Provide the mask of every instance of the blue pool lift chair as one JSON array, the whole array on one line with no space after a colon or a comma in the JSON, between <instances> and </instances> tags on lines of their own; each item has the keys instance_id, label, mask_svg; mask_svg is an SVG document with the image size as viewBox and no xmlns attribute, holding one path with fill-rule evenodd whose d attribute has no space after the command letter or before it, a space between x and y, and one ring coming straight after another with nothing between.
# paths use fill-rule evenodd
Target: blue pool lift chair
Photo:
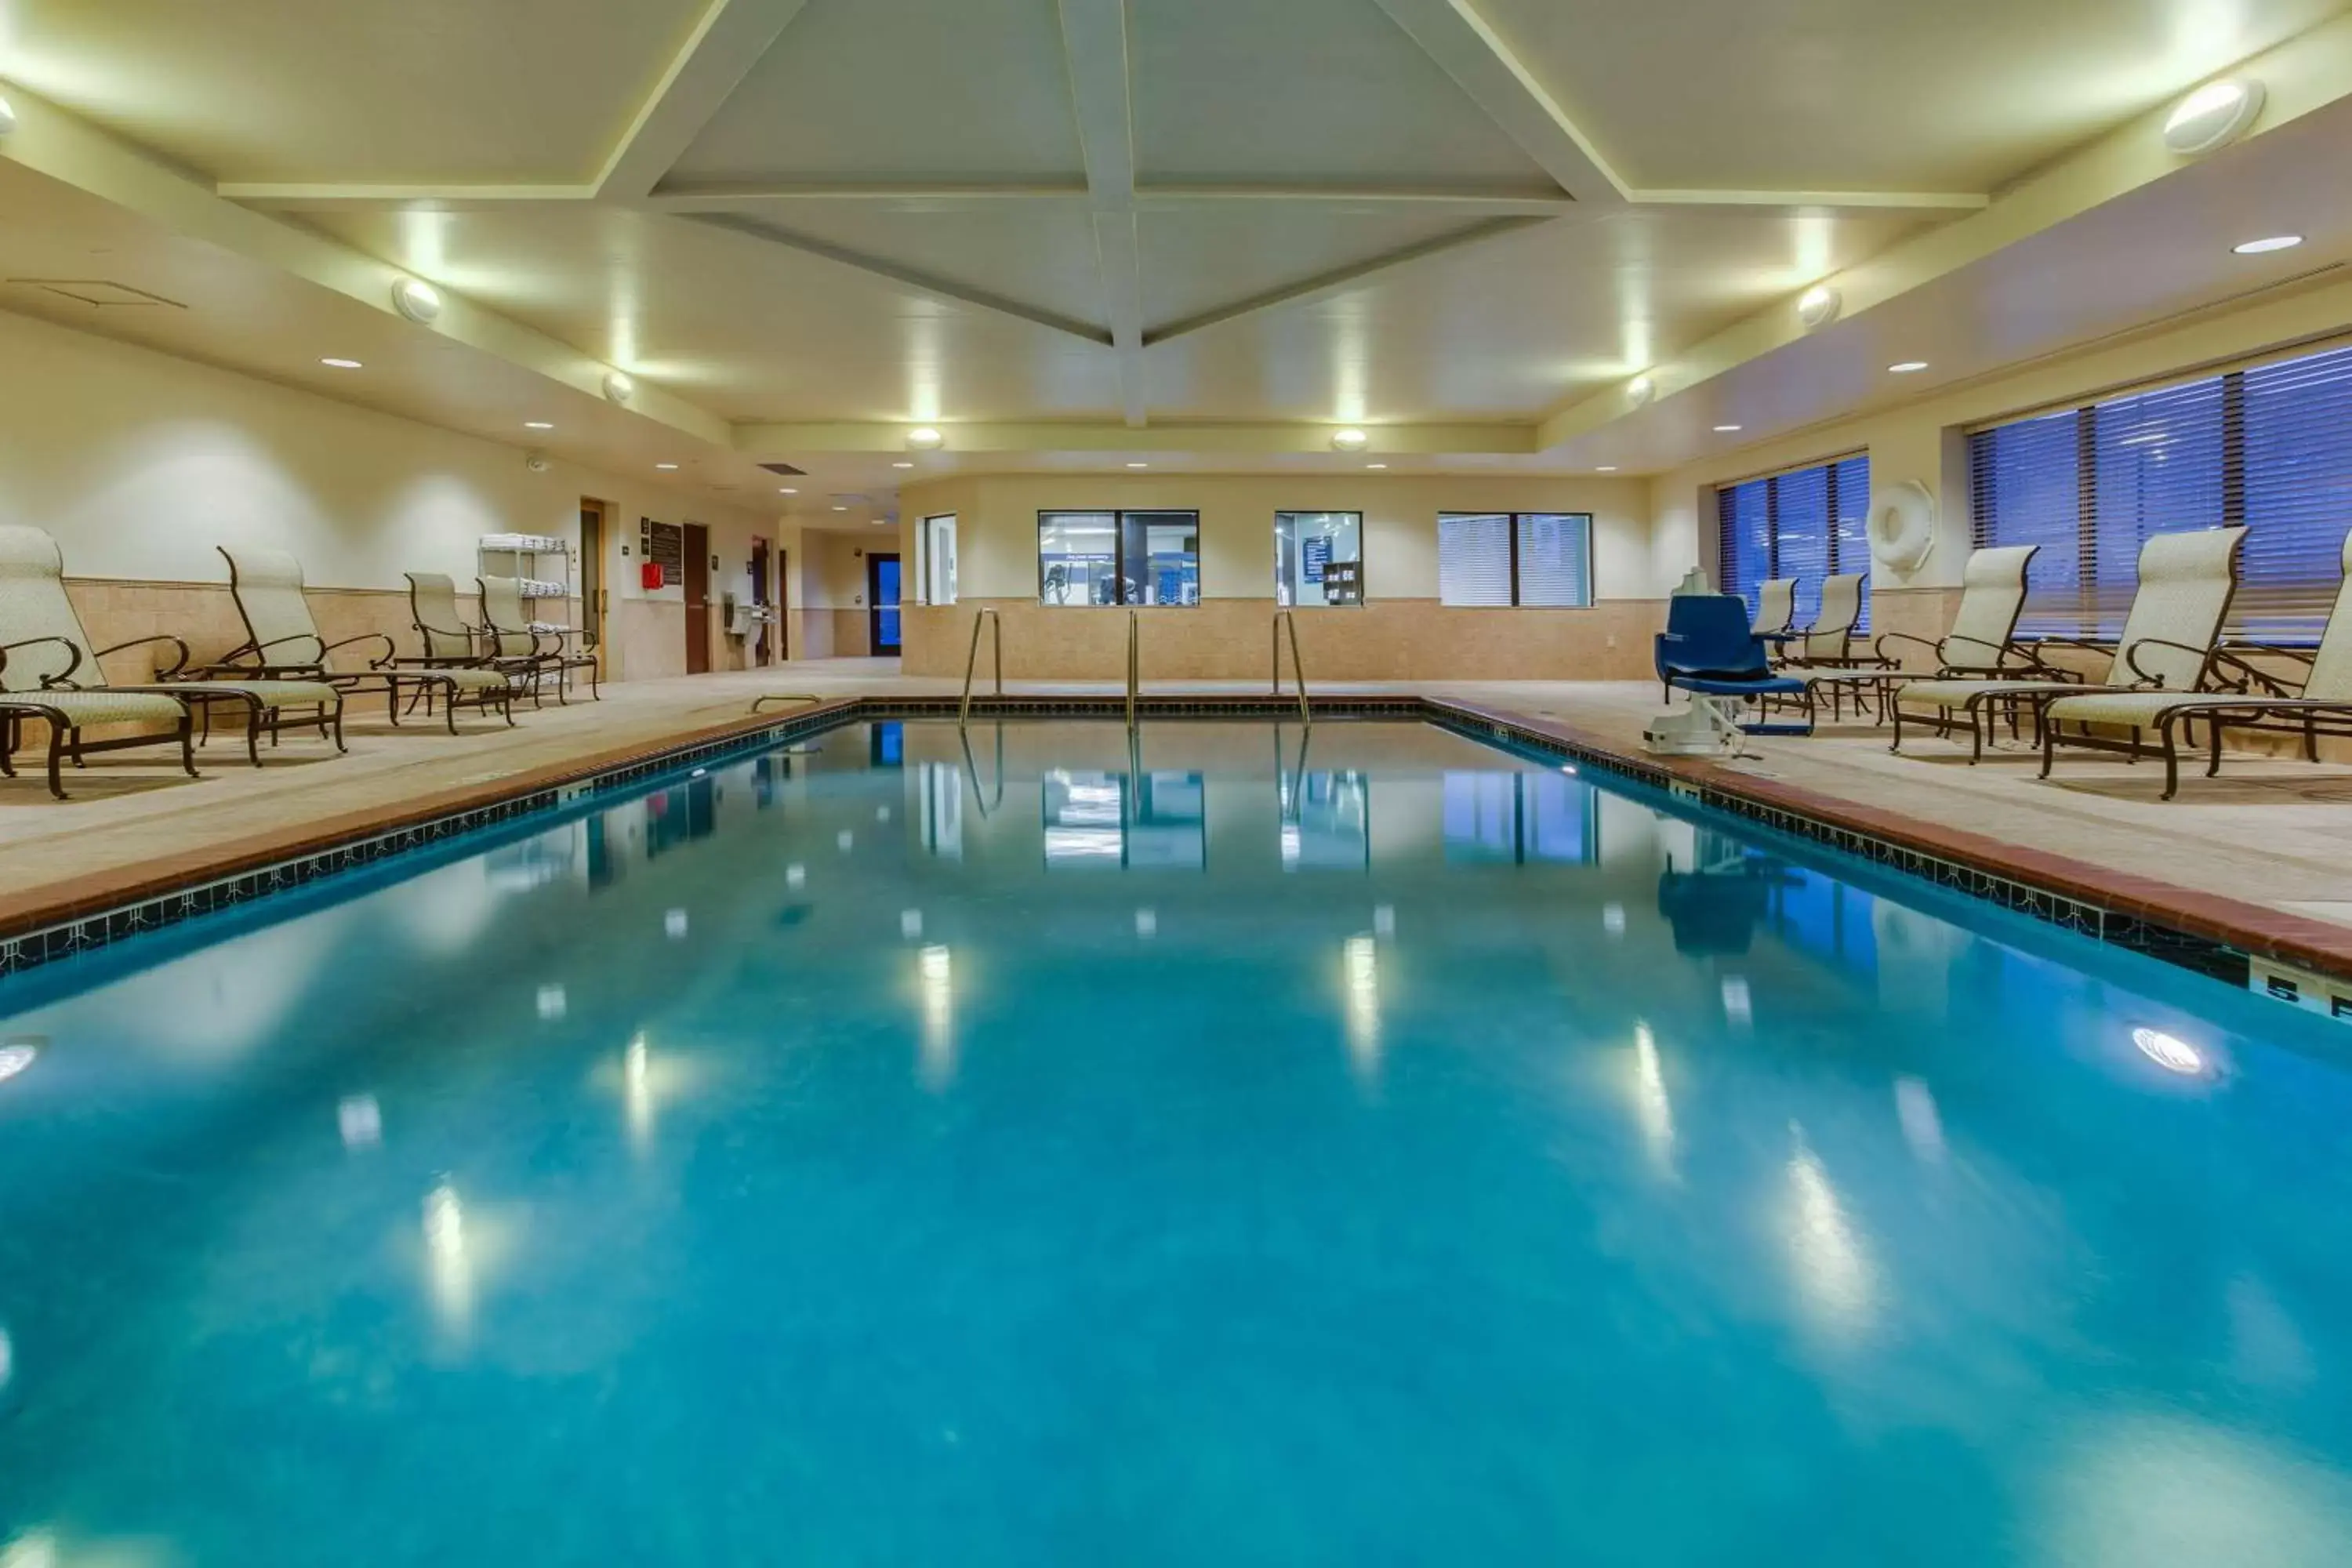
<instances>
[{"instance_id":1,"label":"blue pool lift chair","mask_svg":"<svg viewBox=\"0 0 2352 1568\"><path fill-rule=\"evenodd\" d=\"M1725 595L1683 595L1670 599L1667 628L1654 639L1655 669L1669 696L1675 689L1717 709L1728 726L1748 734L1811 735L1814 730L1811 689L1807 679L1774 671L1766 641L1751 629L1746 605L1738 596ZM1741 721L1736 716L1740 704L1775 700L1792 702L1802 714L1802 721Z\"/></svg>"}]
</instances>

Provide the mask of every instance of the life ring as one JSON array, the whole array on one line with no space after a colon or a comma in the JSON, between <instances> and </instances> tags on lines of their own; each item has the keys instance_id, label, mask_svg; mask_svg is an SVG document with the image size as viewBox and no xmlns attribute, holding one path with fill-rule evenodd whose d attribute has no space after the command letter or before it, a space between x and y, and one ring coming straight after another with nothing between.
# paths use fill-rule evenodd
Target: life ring
<instances>
[{"instance_id":1,"label":"life ring","mask_svg":"<svg viewBox=\"0 0 2352 1568\"><path fill-rule=\"evenodd\" d=\"M1925 561L1933 545L1935 533L1935 501L1926 487L1916 480L1905 480L1885 486L1874 492L1866 526L1872 555L1879 564L1894 572L1907 574L1916 570Z\"/></svg>"}]
</instances>

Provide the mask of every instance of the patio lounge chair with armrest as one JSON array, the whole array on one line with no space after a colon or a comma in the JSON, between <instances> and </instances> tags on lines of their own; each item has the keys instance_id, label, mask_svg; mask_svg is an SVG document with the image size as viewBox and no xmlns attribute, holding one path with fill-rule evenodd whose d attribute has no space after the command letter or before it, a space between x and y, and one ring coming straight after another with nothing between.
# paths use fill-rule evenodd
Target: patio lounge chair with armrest
<instances>
[{"instance_id":1,"label":"patio lounge chair with armrest","mask_svg":"<svg viewBox=\"0 0 2352 1568\"><path fill-rule=\"evenodd\" d=\"M1860 618L1866 574L1844 574L1830 576L1823 581L1819 609L1812 625L1795 633L1782 649L1781 660L1785 665L1835 667L1863 662L1875 662L1874 658L1855 659L1851 654L1852 637Z\"/></svg>"},{"instance_id":2,"label":"patio lounge chair with armrest","mask_svg":"<svg viewBox=\"0 0 2352 1568\"><path fill-rule=\"evenodd\" d=\"M572 670L587 670L593 700L601 700L601 662L592 647L575 653L566 650L565 639L575 633L570 629L543 627L531 616L518 577L506 576L478 577L483 627L501 657L530 658L542 673L551 671L556 677L559 703L567 703Z\"/></svg>"},{"instance_id":3,"label":"patio lounge chair with armrest","mask_svg":"<svg viewBox=\"0 0 2352 1568\"><path fill-rule=\"evenodd\" d=\"M2069 679L2070 672L2044 664L2013 640L2025 599L2028 568L2040 545L1979 548L1972 552L1964 570L1962 595L1949 632L1935 640L1899 631L1882 632L1872 644L1874 668L1837 668L1806 674L1817 693L1831 692L1833 713L1841 708L1841 693L1853 693L1861 710L1865 694L1875 699L1881 722L1891 717L1891 694L1906 683L1921 679L1986 679L2006 675L2020 679ZM1906 644L1927 650L1935 661L1930 673L1901 668Z\"/></svg>"},{"instance_id":4,"label":"patio lounge chair with armrest","mask_svg":"<svg viewBox=\"0 0 2352 1568\"><path fill-rule=\"evenodd\" d=\"M446 574L407 573L412 620L425 651L422 657L395 658L395 667L434 669L495 669L517 683L530 683L535 704L540 662L528 657L499 657L495 650L495 639L487 626L468 625L458 608L455 580ZM425 690L411 700L430 701L433 693Z\"/></svg>"},{"instance_id":5,"label":"patio lounge chair with armrest","mask_svg":"<svg viewBox=\"0 0 2352 1568\"><path fill-rule=\"evenodd\" d=\"M1759 584L1758 609L1750 628L1753 636L1776 644L1796 636L1792 629L1796 580L1792 578L1768 579Z\"/></svg>"},{"instance_id":6,"label":"patio lounge chair with armrest","mask_svg":"<svg viewBox=\"0 0 2352 1568\"><path fill-rule=\"evenodd\" d=\"M2247 530L2240 526L2158 534L2142 546L2137 588L2120 635L2113 644L2090 639L2044 638L2030 646L2038 660L2048 648L2069 647L2108 653L2109 666L2102 680L2044 679L1914 681L1895 693L1894 748L1899 749L1906 713L1923 714L1938 734L1948 734L1964 723L1972 736L1971 763L1980 759L1990 713L1996 708L2029 711L2038 725L2047 705L2070 696L2156 690L2191 692L2202 687L2213 663L2220 630L2237 586L2239 553Z\"/></svg>"},{"instance_id":7,"label":"patio lounge chair with armrest","mask_svg":"<svg viewBox=\"0 0 2352 1568\"><path fill-rule=\"evenodd\" d=\"M249 639L228 653L212 673L247 679L289 678L320 681L345 694L379 689L387 694L389 718L397 726L403 695L430 694L445 700L447 728L456 734L456 713L460 705L499 712L511 726L512 683L503 672L492 669L402 667L393 638L383 633L368 633L330 643L320 635L303 591L303 575L299 562L288 552L265 549L232 551L220 548L230 570L230 586ZM378 649L363 671L335 669L329 661L339 649L371 644Z\"/></svg>"},{"instance_id":8,"label":"patio lounge chair with armrest","mask_svg":"<svg viewBox=\"0 0 2352 1568\"><path fill-rule=\"evenodd\" d=\"M2141 736L2153 728L2166 772L2162 800L2175 797L2179 782L2178 743L2200 720L2210 728L2208 777L2219 774L2224 730L2235 729L2301 735L2306 760L2316 762L2318 738L2352 736L2352 535L2347 535L2341 556L2345 575L2319 644L2313 650L2241 642L2224 643L2215 653L2214 681L2229 689L2208 691L2159 690L2101 693L2065 697L2051 703L2044 715L2042 775L2047 777L2059 746L2119 752L2136 757L2151 753ZM2276 660L2303 665L2303 680L2293 687ZM2089 726L2129 729L2129 738L2120 739L2094 733Z\"/></svg>"},{"instance_id":9,"label":"patio lounge chair with armrest","mask_svg":"<svg viewBox=\"0 0 2352 1568\"><path fill-rule=\"evenodd\" d=\"M23 724L33 718L46 722L49 736L46 777L50 793L60 801L68 798L62 784L61 763L69 757L78 766L86 753L171 743L179 745L184 771L194 778L194 718L186 703L164 693L81 689L54 683L50 669L75 669L79 653L58 638L43 637L0 646L0 775L14 777L13 754L21 743ZM171 729L93 740L84 734L87 725L167 723Z\"/></svg>"},{"instance_id":10,"label":"patio lounge chair with armrest","mask_svg":"<svg viewBox=\"0 0 2352 1568\"><path fill-rule=\"evenodd\" d=\"M1682 595L1670 599L1667 629L1656 636L1654 656L1656 671L1668 690L1683 690L1696 700L1737 701L1794 699L1806 716L1802 725L1750 721L1736 726L1749 734L1810 734L1812 730L1811 699L1805 680L1773 670L1764 643L1748 626L1744 602L1733 595Z\"/></svg>"},{"instance_id":11,"label":"patio lounge chair with armrest","mask_svg":"<svg viewBox=\"0 0 2352 1568\"><path fill-rule=\"evenodd\" d=\"M239 709L246 721L249 759L259 766L258 737L266 731L275 739L283 722L314 726L343 750L340 729L341 696L330 686L303 680L199 680L180 679L191 655L184 640L163 633L99 649L92 645L63 584L61 550L47 531L26 525L0 525L0 638L47 645L42 655L20 655L20 668L37 675L34 683L47 690L162 695L188 705L209 733L212 710L218 706ZM121 686L109 682L100 661L109 655L150 644L173 649L172 661L151 679Z\"/></svg>"}]
</instances>

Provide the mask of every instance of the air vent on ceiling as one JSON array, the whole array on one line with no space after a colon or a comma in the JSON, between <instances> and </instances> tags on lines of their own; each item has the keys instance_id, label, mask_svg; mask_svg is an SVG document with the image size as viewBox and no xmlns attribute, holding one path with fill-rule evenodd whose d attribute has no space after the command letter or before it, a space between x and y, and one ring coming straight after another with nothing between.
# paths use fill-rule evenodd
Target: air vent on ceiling
<instances>
[{"instance_id":1,"label":"air vent on ceiling","mask_svg":"<svg viewBox=\"0 0 2352 1568\"><path fill-rule=\"evenodd\" d=\"M791 464L782 462L761 462L759 467L776 475L791 477L803 477L807 471Z\"/></svg>"},{"instance_id":2,"label":"air vent on ceiling","mask_svg":"<svg viewBox=\"0 0 2352 1568\"><path fill-rule=\"evenodd\" d=\"M186 310L184 303L112 280L58 279L10 279L10 286L39 289L79 303L95 307L163 307Z\"/></svg>"}]
</instances>

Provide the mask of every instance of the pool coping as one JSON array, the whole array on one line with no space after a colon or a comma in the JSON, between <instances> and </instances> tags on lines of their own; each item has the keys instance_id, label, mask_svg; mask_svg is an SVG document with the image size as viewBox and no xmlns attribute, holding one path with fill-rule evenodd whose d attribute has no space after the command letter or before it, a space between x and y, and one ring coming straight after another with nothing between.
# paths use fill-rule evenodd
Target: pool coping
<instances>
[{"instance_id":1,"label":"pool coping","mask_svg":"<svg viewBox=\"0 0 2352 1568\"><path fill-rule=\"evenodd\" d=\"M2252 959L2339 982L2352 982L2352 928L2097 866L1736 770L1706 758L1650 756L1564 722L1459 699L1398 693L1316 697L1316 716L1426 720L1597 765L1677 797L1827 845L2076 931L2246 984ZM749 714L714 726L440 789L390 811L361 810L0 896L0 976L450 837L711 759L866 719L955 717L957 698L882 694L848 696L794 710ZM1143 696L1138 710L1151 718L1296 718L1297 698L1171 693ZM976 717L1124 717L1124 696L1034 695L973 699Z\"/></svg>"}]
</instances>

